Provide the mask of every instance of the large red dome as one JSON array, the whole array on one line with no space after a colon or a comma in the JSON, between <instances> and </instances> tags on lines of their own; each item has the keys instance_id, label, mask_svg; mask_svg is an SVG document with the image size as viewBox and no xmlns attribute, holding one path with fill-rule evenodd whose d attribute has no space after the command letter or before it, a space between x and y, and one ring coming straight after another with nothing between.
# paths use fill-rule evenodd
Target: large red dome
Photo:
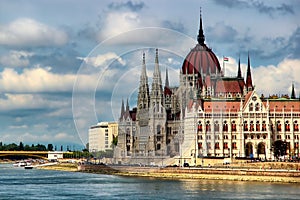
<instances>
[{"instance_id":1,"label":"large red dome","mask_svg":"<svg viewBox=\"0 0 300 200\"><path fill-rule=\"evenodd\" d=\"M195 73L195 74L199 72L202 76L204 76L212 74L218 74L221 72L221 68L218 60L216 56L210 48L209 48L204 44L197 44L189 53L186 57L183 63L182 69L182 73L185 74L191 74Z\"/></svg>"},{"instance_id":2,"label":"large red dome","mask_svg":"<svg viewBox=\"0 0 300 200\"><path fill-rule=\"evenodd\" d=\"M186 57L183 63L182 69L182 73L185 74L190 74L197 73L201 74L202 77L207 75L216 74L220 74L221 72L221 68L218 60L216 56L211 49L206 46L205 41L205 37L203 32L202 23L202 18L200 14L200 27L197 40L198 40L198 44L192 49Z\"/></svg>"}]
</instances>

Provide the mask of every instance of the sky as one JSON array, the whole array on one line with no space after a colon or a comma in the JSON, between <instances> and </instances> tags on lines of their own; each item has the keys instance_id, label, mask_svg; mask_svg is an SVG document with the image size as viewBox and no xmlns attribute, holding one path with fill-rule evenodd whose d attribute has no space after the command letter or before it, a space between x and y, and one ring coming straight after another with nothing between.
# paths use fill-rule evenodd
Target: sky
<instances>
[{"instance_id":1,"label":"sky","mask_svg":"<svg viewBox=\"0 0 300 200\"><path fill-rule=\"evenodd\" d=\"M118 121L122 99L128 100L131 108L135 105L143 52L146 56L147 73L151 84L155 55L155 48L159 48L159 60L164 83L166 67L169 72L170 85L179 86L179 72L183 61L189 50L195 46L199 27L199 13L201 8L205 38L205 42L214 52L222 63L223 55L229 58L224 67L226 76L236 76L238 59L241 58L242 74L246 74L247 55L250 55L253 82L258 93L264 96L290 94L293 83L298 97L300 92L300 11L300 1L296 0L181 0L122 1L94 0L53 0L49 1L31 0L0 0L0 140L4 143L21 142L78 146L86 144L89 127L101 121Z\"/></svg>"}]
</instances>

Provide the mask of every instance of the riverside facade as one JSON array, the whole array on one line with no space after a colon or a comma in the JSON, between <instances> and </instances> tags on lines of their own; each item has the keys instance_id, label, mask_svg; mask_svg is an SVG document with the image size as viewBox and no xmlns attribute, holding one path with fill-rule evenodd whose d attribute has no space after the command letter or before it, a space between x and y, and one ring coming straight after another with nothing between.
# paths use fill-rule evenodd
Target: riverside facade
<instances>
[{"instance_id":1,"label":"riverside facade","mask_svg":"<svg viewBox=\"0 0 300 200\"><path fill-rule=\"evenodd\" d=\"M199 165L199 159L208 157L217 158L245 158L274 159L298 157L300 151L299 144L300 100L296 98L294 84L290 95L276 96L275 95L267 97L257 94L252 82L250 58L248 53L248 64L246 77L242 76L240 61L237 67L237 77L225 77L215 53L206 45L202 24L202 18L200 14L200 26L196 45L184 59L180 73L180 84L177 88L169 85L168 74L166 70L166 79L163 87L159 62L159 52L156 48L155 67L150 91L144 54L142 60L142 68L138 93L137 107L130 110L128 100L125 107L123 100L118 125L118 143L115 153L115 161L121 163L153 163L178 164L189 163L189 165Z\"/></svg>"}]
</instances>

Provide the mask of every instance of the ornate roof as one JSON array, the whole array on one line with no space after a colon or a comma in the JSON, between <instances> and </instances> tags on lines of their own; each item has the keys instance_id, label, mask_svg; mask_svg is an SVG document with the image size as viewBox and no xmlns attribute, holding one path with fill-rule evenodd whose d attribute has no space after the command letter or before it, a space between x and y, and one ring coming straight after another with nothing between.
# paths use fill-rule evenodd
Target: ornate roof
<instances>
[{"instance_id":1,"label":"ornate roof","mask_svg":"<svg viewBox=\"0 0 300 200\"><path fill-rule=\"evenodd\" d=\"M220 73L221 72L221 68L218 60L216 56L212 50L206 46L205 41L205 37L203 33L202 22L202 17L200 14L200 27L198 37L198 43L189 53L186 57L183 63L182 68L182 73L184 74L188 74L199 73L203 76Z\"/></svg>"}]
</instances>

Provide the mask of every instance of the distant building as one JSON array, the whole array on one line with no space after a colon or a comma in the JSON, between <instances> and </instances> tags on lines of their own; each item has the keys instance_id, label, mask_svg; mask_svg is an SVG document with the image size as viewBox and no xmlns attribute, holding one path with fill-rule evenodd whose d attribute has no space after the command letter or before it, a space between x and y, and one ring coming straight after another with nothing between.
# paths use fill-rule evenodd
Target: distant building
<instances>
[{"instance_id":1,"label":"distant building","mask_svg":"<svg viewBox=\"0 0 300 200\"><path fill-rule=\"evenodd\" d=\"M258 95L252 82L252 78L249 53L246 77L242 76L240 61L237 67L237 75L233 77L226 77L215 54L205 43L205 38L202 25L202 18L200 15L200 27L198 37L198 43L190 51L183 62L179 77L180 81L179 87L173 87L169 85L168 72L166 71L166 79L163 87L162 82L158 56L158 52L156 48L155 65L150 89L148 82L148 77L146 69L145 54L143 54L142 67L138 92L137 107L130 110L128 100L125 106L122 100L119 122L119 134L115 157L118 163L146 163L179 164L188 163L192 165L200 165L200 158L225 158L230 157L272 159L298 157L300 153L300 132L299 128L300 118L300 101L295 95L295 90L293 84L291 96L285 95L280 97L274 96L265 97L262 95Z\"/></svg>"},{"instance_id":2,"label":"distant building","mask_svg":"<svg viewBox=\"0 0 300 200\"><path fill-rule=\"evenodd\" d=\"M48 154L48 160L54 160L63 159L63 156L64 152L62 151L49 151Z\"/></svg>"},{"instance_id":3,"label":"distant building","mask_svg":"<svg viewBox=\"0 0 300 200\"><path fill-rule=\"evenodd\" d=\"M112 150L112 143L114 138L117 137L118 133L118 124L114 122L101 122L89 128L89 151L92 152L104 151L108 150Z\"/></svg>"}]
</instances>

